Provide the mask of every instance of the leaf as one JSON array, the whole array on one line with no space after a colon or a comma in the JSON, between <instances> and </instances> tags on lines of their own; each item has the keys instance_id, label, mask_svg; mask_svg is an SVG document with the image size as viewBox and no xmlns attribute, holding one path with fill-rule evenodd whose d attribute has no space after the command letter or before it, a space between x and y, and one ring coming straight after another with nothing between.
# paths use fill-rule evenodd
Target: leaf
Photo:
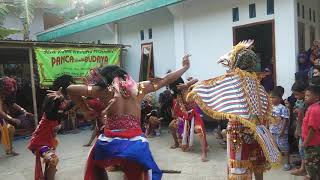
<instances>
[{"instance_id":1,"label":"leaf","mask_svg":"<svg viewBox=\"0 0 320 180\"><path fill-rule=\"evenodd\" d=\"M7 29L3 27L0 27L0 39L4 39L9 36L15 34L23 32L21 30L11 29Z\"/></svg>"},{"instance_id":2,"label":"leaf","mask_svg":"<svg viewBox=\"0 0 320 180\"><path fill-rule=\"evenodd\" d=\"M3 24L6 18L6 17L9 13L8 5L4 3L1 3L0 6L0 24Z\"/></svg>"},{"instance_id":3,"label":"leaf","mask_svg":"<svg viewBox=\"0 0 320 180\"><path fill-rule=\"evenodd\" d=\"M15 13L20 19L24 19L28 25L31 25L32 21L34 18L34 14L37 2L39 1L37 0L14 0L13 3L15 11Z\"/></svg>"}]
</instances>

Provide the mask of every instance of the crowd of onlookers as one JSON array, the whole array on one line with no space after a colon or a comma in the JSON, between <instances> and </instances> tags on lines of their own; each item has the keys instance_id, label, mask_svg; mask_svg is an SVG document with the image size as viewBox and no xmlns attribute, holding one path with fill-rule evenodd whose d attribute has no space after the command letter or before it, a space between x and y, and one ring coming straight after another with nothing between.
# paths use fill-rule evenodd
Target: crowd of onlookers
<instances>
[{"instance_id":1,"label":"crowd of onlookers","mask_svg":"<svg viewBox=\"0 0 320 180\"><path fill-rule=\"evenodd\" d=\"M309 50L298 55L298 61L299 69L295 76L295 82L291 87L292 95L283 101L284 88L277 86L270 94L273 105L273 115L276 121L271 123L269 128L280 150L284 156L285 164L283 169L288 170L292 169L291 174L298 176L305 176L305 179L320 179L320 120L319 122L320 109L320 41L315 41ZM294 153L299 152L300 162L300 167L296 169L291 168L289 155ZM293 165L295 161L291 161Z\"/></svg>"},{"instance_id":2,"label":"crowd of onlookers","mask_svg":"<svg viewBox=\"0 0 320 180\"><path fill-rule=\"evenodd\" d=\"M279 149L283 153L284 165L283 170L287 171L292 170L291 175L301 176L305 176L305 179L315 179L320 178L320 122L318 118L320 117L320 41L315 41L309 50L298 55L298 61L299 69L295 76L296 81L292 86L292 95L284 99L284 88L279 85L268 91L273 105L272 115L275 119L269 125L269 129ZM171 114L172 98L171 92L167 89L159 95L159 107L153 106L150 100L146 98L142 106L142 119L147 135L150 136L157 134L155 130L159 127L161 120L165 122L170 122L172 118ZM227 123L222 121L218 126L218 139L222 139L222 145L226 143L226 132L225 130ZM296 153L299 156L298 161L293 158L290 160ZM297 165L301 167L293 168Z\"/></svg>"},{"instance_id":3,"label":"crowd of onlookers","mask_svg":"<svg viewBox=\"0 0 320 180\"><path fill-rule=\"evenodd\" d=\"M304 52L301 52L298 56L298 72L296 73L296 77L299 77L301 81L304 78L310 78L314 76L319 76L320 66L320 41L314 41L313 44L310 49Z\"/></svg>"}]
</instances>

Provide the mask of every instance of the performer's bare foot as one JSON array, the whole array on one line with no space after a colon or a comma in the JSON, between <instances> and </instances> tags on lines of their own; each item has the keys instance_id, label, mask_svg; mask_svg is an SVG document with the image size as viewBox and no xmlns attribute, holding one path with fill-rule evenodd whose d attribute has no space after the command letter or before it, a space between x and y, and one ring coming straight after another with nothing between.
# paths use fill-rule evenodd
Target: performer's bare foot
<instances>
[{"instance_id":1,"label":"performer's bare foot","mask_svg":"<svg viewBox=\"0 0 320 180\"><path fill-rule=\"evenodd\" d=\"M307 175L305 177L304 175L304 180L311 180L311 177Z\"/></svg>"},{"instance_id":2,"label":"performer's bare foot","mask_svg":"<svg viewBox=\"0 0 320 180\"><path fill-rule=\"evenodd\" d=\"M203 154L201 157L201 161L204 162L208 162L210 160L206 157L208 156Z\"/></svg>"},{"instance_id":3,"label":"performer's bare foot","mask_svg":"<svg viewBox=\"0 0 320 180\"><path fill-rule=\"evenodd\" d=\"M171 149L175 149L179 147L179 144L175 143L177 144L175 144L170 147Z\"/></svg>"},{"instance_id":4,"label":"performer's bare foot","mask_svg":"<svg viewBox=\"0 0 320 180\"><path fill-rule=\"evenodd\" d=\"M210 146L207 146L206 151L207 152L211 151L210 150Z\"/></svg>"},{"instance_id":5,"label":"performer's bare foot","mask_svg":"<svg viewBox=\"0 0 320 180\"><path fill-rule=\"evenodd\" d=\"M14 151L12 151L10 152L5 153L9 156L18 156L20 154Z\"/></svg>"},{"instance_id":6,"label":"performer's bare foot","mask_svg":"<svg viewBox=\"0 0 320 180\"><path fill-rule=\"evenodd\" d=\"M105 167L106 171L110 172L114 172L122 170L117 166L115 164L114 166L110 166L106 168Z\"/></svg>"},{"instance_id":7,"label":"performer's bare foot","mask_svg":"<svg viewBox=\"0 0 320 180\"><path fill-rule=\"evenodd\" d=\"M154 138L156 136L150 135L145 136L148 138Z\"/></svg>"},{"instance_id":8,"label":"performer's bare foot","mask_svg":"<svg viewBox=\"0 0 320 180\"><path fill-rule=\"evenodd\" d=\"M93 145L90 144L87 144L83 145L83 147L89 147Z\"/></svg>"},{"instance_id":9,"label":"performer's bare foot","mask_svg":"<svg viewBox=\"0 0 320 180\"><path fill-rule=\"evenodd\" d=\"M219 142L220 145L224 145L228 144L224 141Z\"/></svg>"},{"instance_id":10,"label":"performer's bare foot","mask_svg":"<svg viewBox=\"0 0 320 180\"><path fill-rule=\"evenodd\" d=\"M106 168L105 167L106 171L111 172L115 171L116 170L115 166L110 166Z\"/></svg>"},{"instance_id":11,"label":"performer's bare foot","mask_svg":"<svg viewBox=\"0 0 320 180\"><path fill-rule=\"evenodd\" d=\"M192 147L188 147L186 151L189 152L191 152L195 149Z\"/></svg>"},{"instance_id":12,"label":"performer's bare foot","mask_svg":"<svg viewBox=\"0 0 320 180\"><path fill-rule=\"evenodd\" d=\"M300 168L298 169L294 169L296 170L291 171L291 175L298 176L305 176L307 174L305 170Z\"/></svg>"}]
</instances>

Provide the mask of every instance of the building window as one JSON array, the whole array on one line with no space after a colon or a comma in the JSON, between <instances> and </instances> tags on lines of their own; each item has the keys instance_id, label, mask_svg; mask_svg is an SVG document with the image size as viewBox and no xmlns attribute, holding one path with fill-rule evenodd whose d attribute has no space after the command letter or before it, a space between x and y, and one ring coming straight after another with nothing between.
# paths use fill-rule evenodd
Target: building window
<instances>
[{"instance_id":1,"label":"building window","mask_svg":"<svg viewBox=\"0 0 320 180\"><path fill-rule=\"evenodd\" d=\"M316 13L314 9L313 11L313 21L315 24L316 20Z\"/></svg>"},{"instance_id":2,"label":"building window","mask_svg":"<svg viewBox=\"0 0 320 180\"><path fill-rule=\"evenodd\" d=\"M302 6L302 17L304 20L305 16L305 9L303 4Z\"/></svg>"},{"instance_id":3,"label":"building window","mask_svg":"<svg viewBox=\"0 0 320 180\"><path fill-rule=\"evenodd\" d=\"M235 9L234 7L232 11L233 15L233 22L239 21L239 8L237 7Z\"/></svg>"},{"instance_id":4,"label":"building window","mask_svg":"<svg viewBox=\"0 0 320 180\"><path fill-rule=\"evenodd\" d=\"M249 17L251 18L255 18L256 16L256 8L255 4L250 4L249 7Z\"/></svg>"},{"instance_id":5,"label":"building window","mask_svg":"<svg viewBox=\"0 0 320 180\"><path fill-rule=\"evenodd\" d=\"M297 3L297 16L300 17L300 3Z\"/></svg>"},{"instance_id":6,"label":"building window","mask_svg":"<svg viewBox=\"0 0 320 180\"><path fill-rule=\"evenodd\" d=\"M309 10L309 20L312 21L312 11L310 7Z\"/></svg>"},{"instance_id":7,"label":"building window","mask_svg":"<svg viewBox=\"0 0 320 180\"><path fill-rule=\"evenodd\" d=\"M152 29L151 27L148 31L149 37L149 39L152 39L153 35L152 33Z\"/></svg>"},{"instance_id":8,"label":"building window","mask_svg":"<svg viewBox=\"0 0 320 180\"><path fill-rule=\"evenodd\" d=\"M274 13L274 0L267 0L267 15L275 14Z\"/></svg>"},{"instance_id":9,"label":"building window","mask_svg":"<svg viewBox=\"0 0 320 180\"><path fill-rule=\"evenodd\" d=\"M142 42L144 39L144 30L141 30L140 33L140 37Z\"/></svg>"}]
</instances>

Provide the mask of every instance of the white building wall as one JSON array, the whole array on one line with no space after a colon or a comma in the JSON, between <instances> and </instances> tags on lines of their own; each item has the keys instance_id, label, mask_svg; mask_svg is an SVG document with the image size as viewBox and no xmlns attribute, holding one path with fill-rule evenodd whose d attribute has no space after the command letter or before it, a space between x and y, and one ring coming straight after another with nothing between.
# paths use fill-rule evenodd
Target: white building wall
<instances>
[{"instance_id":1,"label":"white building wall","mask_svg":"<svg viewBox=\"0 0 320 180\"><path fill-rule=\"evenodd\" d=\"M308 50L310 47L310 26L315 27L315 38L319 40L320 38L320 1L318 0L299 0L296 2L299 2L300 6L300 17L297 18L298 22L300 22L304 23L305 27L305 50ZM309 15L309 8L311 8L312 12L312 19L310 22ZM305 16L303 19L302 14L302 6L304 6L305 10ZM316 11L316 22L313 21L313 11Z\"/></svg>"},{"instance_id":2,"label":"white building wall","mask_svg":"<svg viewBox=\"0 0 320 180\"><path fill-rule=\"evenodd\" d=\"M185 41L176 41L176 52L180 53L176 55L177 64L180 60L180 57L186 52L192 54L192 66L188 75L197 77L200 79L206 79L223 74L227 70L217 63L218 58L230 50L233 45L233 27L261 21L271 20L275 17L272 15L267 15L267 6L265 0L247 0L243 1L233 0L229 0L222 3L218 0L193 0L170 7L171 10L175 16L175 27L179 27L182 28L181 21L183 21L184 33ZM256 4L256 18L249 18L249 4L254 3ZM237 7L239 8L239 22L232 22L232 8ZM182 30L176 31L175 36L181 36ZM180 49L185 49L185 51L178 50Z\"/></svg>"},{"instance_id":3,"label":"white building wall","mask_svg":"<svg viewBox=\"0 0 320 180\"><path fill-rule=\"evenodd\" d=\"M262 21L275 20L275 39L277 75L277 84L283 86L286 90L286 95L291 94L290 90L294 80L294 74L296 69L297 35L296 0L275 0L275 15L267 15L267 4L266 0L225 0L222 4L220 0L189 0L169 7L156 10L122 20L118 22L119 38L119 43L131 46L126 54L124 65L130 74L138 81L140 68L140 51L142 43L153 42L154 48L154 54L155 72L156 76L160 76L170 69L175 69L181 66L181 58L186 52L192 55L191 60L192 66L185 76L193 76L202 80L218 76L224 74L226 69L216 63L217 59L231 49L233 44L233 27ZM105 43L113 43L115 36L102 26L97 28L65 37L57 39L59 41L70 41L91 42L99 39ZM256 3L256 18L249 18L249 4ZM232 8L239 7L239 22L232 22ZM153 31L153 38L149 41L147 32L150 27ZM140 41L140 30L144 30L145 34L145 41Z\"/></svg>"},{"instance_id":4,"label":"white building wall","mask_svg":"<svg viewBox=\"0 0 320 180\"><path fill-rule=\"evenodd\" d=\"M30 39L32 40L36 40L36 36L35 35L36 33L44 31L43 13L44 13L41 9L37 9L35 12L35 17L30 27ZM6 28L11 28L21 30L23 30L23 26L20 20L13 14L9 14L6 18L6 19L3 25ZM18 33L7 37L15 40L23 40L23 33Z\"/></svg>"},{"instance_id":5,"label":"white building wall","mask_svg":"<svg viewBox=\"0 0 320 180\"><path fill-rule=\"evenodd\" d=\"M285 89L285 97L291 95L291 88L295 80L295 76L294 75L296 71L297 67L296 55L298 54L298 32L297 21L296 0L275 0L275 43L276 53L277 85L283 86Z\"/></svg>"},{"instance_id":6,"label":"white building wall","mask_svg":"<svg viewBox=\"0 0 320 180\"><path fill-rule=\"evenodd\" d=\"M294 16L294 8L288 0L275 0L275 15L267 15L267 5L266 0L246 0L242 1L234 0L225 1L221 3L217 0L190 0L183 3L170 7L175 19L174 23L176 39L181 39L181 33L184 32L184 41L176 41L175 47L177 66L180 61L182 54L186 52L192 54L192 66L187 75L196 77L200 79L206 79L218 76L224 74L226 69L217 64L217 59L231 49L233 44L233 27L264 21L275 20L276 53L277 77L277 84L283 86L286 90L286 95L290 94L291 86L294 80L294 74L296 69L295 58L295 53L296 49L295 44L295 30L287 30L293 29L295 24L290 16ZM249 18L249 4L256 3L256 18ZM239 7L239 22L232 22L232 8ZM285 42L291 42L290 46L282 44ZM286 47L285 50L280 47Z\"/></svg>"},{"instance_id":7,"label":"white building wall","mask_svg":"<svg viewBox=\"0 0 320 180\"><path fill-rule=\"evenodd\" d=\"M153 44L154 57L155 75L160 77L166 74L169 69L175 69L174 44L174 37L173 16L167 8L162 8L157 10L128 18L118 22L119 36L119 40L121 44L131 45L126 54L124 65L127 71L131 73L133 78L138 81L139 77L140 65L141 57L141 43L147 43L152 42ZM153 34L153 39L148 39L148 28L152 28ZM144 30L144 34L145 40L141 42L140 35L140 30Z\"/></svg>"}]
</instances>

